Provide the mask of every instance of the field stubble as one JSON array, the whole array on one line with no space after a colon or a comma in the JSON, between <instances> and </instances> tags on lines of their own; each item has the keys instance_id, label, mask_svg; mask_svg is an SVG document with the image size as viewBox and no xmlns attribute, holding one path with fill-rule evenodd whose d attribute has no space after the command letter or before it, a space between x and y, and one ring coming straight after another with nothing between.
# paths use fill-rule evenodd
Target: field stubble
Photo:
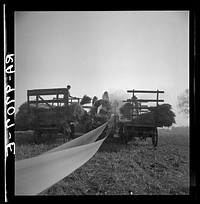
<instances>
[{"instance_id":1,"label":"field stubble","mask_svg":"<svg viewBox=\"0 0 200 204\"><path fill-rule=\"evenodd\" d=\"M117 137L106 139L96 154L86 163L78 169L42 193L42 195L189 195L189 135L179 135L161 134L159 137L158 146L155 148L151 146L151 140L144 142L137 139L128 143L128 145L123 145ZM53 138L52 145L48 142L36 145L33 142L33 137L32 133L20 133L16 135L16 160L19 160L39 155L53 148L62 144L62 137Z\"/></svg>"}]
</instances>

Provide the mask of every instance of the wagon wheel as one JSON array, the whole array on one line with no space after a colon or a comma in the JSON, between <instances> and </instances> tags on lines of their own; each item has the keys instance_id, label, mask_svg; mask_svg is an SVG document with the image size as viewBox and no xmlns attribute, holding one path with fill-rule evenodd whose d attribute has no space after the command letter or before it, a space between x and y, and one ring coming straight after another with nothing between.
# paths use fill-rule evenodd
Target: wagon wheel
<instances>
[{"instance_id":1,"label":"wagon wheel","mask_svg":"<svg viewBox=\"0 0 200 204\"><path fill-rule=\"evenodd\" d=\"M152 136L152 144L155 148L157 146L158 140L158 132L156 127L155 130Z\"/></svg>"}]
</instances>

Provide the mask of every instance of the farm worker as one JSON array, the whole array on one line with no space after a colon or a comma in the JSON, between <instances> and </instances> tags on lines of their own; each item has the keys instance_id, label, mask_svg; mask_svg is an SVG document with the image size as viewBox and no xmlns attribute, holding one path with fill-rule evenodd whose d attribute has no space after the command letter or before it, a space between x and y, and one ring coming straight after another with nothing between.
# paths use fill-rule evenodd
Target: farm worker
<instances>
[{"instance_id":1,"label":"farm worker","mask_svg":"<svg viewBox=\"0 0 200 204\"><path fill-rule=\"evenodd\" d=\"M77 99L77 98L70 95L70 91L69 91L71 87L70 85L67 85L68 98L69 100L69 98L73 99Z\"/></svg>"},{"instance_id":2,"label":"farm worker","mask_svg":"<svg viewBox=\"0 0 200 204\"><path fill-rule=\"evenodd\" d=\"M69 98L72 98L71 94L70 96L70 91L69 91L71 87L70 85L67 85L66 93L65 91L64 93L65 105L68 105L69 103Z\"/></svg>"},{"instance_id":3,"label":"farm worker","mask_svg":"<svg viewBox=\"0 0 200 204\"><path fill-rule=\"evenodd\" d=\"M71 131L70 134L70 139L74 139L75 137L75 126L73 122L70 122L69 125Z\"/></svg>"},{"instance_id":4,"label":"farm worker","mask_svg":"<svg viewBox=\"0 0 200 204\"><path fill-rule=\"evenodd\" d=\"M108 92L106 90L102 96L102 99L105 100L109 101L109 99Z\"/></svg>"},{"instance_id":5,"label":"farm worker","mask_svg":"<svg viewBox=\"0 0 200 204\"><path fill-rule=\"evenodd\" d=\"M94 103L98 100L97 96L94 96L92 101L92 105L94 105Z\"/></svg>"},{"instance_id":6,"label":"farm worker","mask_svg":"<svg viewBox=\"0 0 200 204\"><path fill-rule=\"evenodd\" d=\"M70 85L67 85L68 95L68 97L73 97L70 95L70 91L69 91L71 87Z\"/></svg>"}]
</instances>

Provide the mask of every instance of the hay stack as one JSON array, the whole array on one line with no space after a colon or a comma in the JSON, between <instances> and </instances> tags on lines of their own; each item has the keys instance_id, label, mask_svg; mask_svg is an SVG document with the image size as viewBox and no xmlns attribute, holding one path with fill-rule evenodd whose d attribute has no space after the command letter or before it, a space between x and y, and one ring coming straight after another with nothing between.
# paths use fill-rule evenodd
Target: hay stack
<instances>
[{"instance_id":1,"label":"hay stack","mask_svg":"<svg viewBox=\"0 0 200 204\"><path fill-rule=\"evenodd\" d=\"M172 106L169 104L161 104L163 105L158 105L158 107L157 108L153 107L152 107L151 111L155 116L156 125L159 127L168 127L172 126L173 123L177 123L175 121L175 116L176 116L174 112L172 110Z\"/></svg>"},{"instance_id":2,"label":"hay stack","mask_svg":"<svg viewBox=\"0 0 200 204\"><path fill-rule=\"evenodd\" d=\"M163 105L158 105L158 107L151 107L150 112L148 113L142 114L138 116L138 117L134 119L134 124L149 125L155 125L158 127L168 127L172 126L173 123L175 123L175 115L171 109L172 109L171 105L169 104L161 104Z\"/></svg>"},{"instance_id":3,"label":"hay stack","mask_svg":"<svg viewBox=\"0 0 200 204\"><path fill-rule=\"evenodd\" d=\"M142 114L137 117L136 116L134 120L133 120L135 125L156 125L155 118L154 119L154 114L150 112L148 113Z\"/></svg>"},{"instance_id":4,"label":"hay stack","mask_svg":"<svg viewBox=\"0 0 200 204\"><path fill-rule=\"evenodd\" d=\"M19 107L19 110L16 115L15 124L15 130L25 130L32 129L32 125L35 120L36 116L35 118L36 109L37 110L35 105L31 104L30 107L29 112L30 110L30 114L29 116L28 110L28 104L29 103L25 102ZM31 114L32 117L30 117Z\"/></svg>"},{"instance_id":5,"label":"hay stack","mask_svg":"<svg viewBox=\"0 0 200 204\"><path fill-rule=\"evenodd\" d=\"M89 96L85 95L84 95L80 103L82 105L88 104L91 103L91 99L92 100Z\"/></svg>"},{"instance_id":6,"label":"hay stack","mask_svg":"<svg viewBox=\"0 0 200 204\"><path fill-rule=\"evenodd\" d=\"M84 115L85 111L81 105L77 103L73 103L68 106L53 106L53 108L51 108L45 104L38 104L38 110L37 109L35 104L30 104L28 113L28 106L27 102L25 102L19 107L19 111L16 115L16 120L15 122L16 126L15 130L23 130L34 129L37 123L37 112L38 112L39 118L39 123L40 125L49 126L57 124L61 124L65 123L69 121L75 121L80 118Z\"/></svg>"},{"instance_id":7,"label":"hay stack","mask_svg":"<svg viewBox=\"0 0 200 204\"><path fill-rule=\"evenodd\" d=\"M71 104L70 104L69 108L71 109L71 113L75 118L79 120L80 119L82 118L85 113L85 111L83 107L78 103L73 103ZM70 113L69 114L70 116Z\"/></svg>"}]
</instances>

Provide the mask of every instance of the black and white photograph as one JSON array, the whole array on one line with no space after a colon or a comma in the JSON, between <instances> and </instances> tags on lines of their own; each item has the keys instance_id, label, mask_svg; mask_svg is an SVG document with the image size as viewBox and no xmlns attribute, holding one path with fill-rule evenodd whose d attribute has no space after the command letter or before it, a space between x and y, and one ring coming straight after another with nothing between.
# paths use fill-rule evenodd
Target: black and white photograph
<instances>
[{"instance_id":1,"label":"black and white photograph","mask_svg":"<svg viewBox=\"0 0 200 204\"><path fill-rule=\"evenodd\" d=\"M190 195L190 187L190 76L189 52L190 48L190 11L184 10L116 10L111 11L14 11L14 58L15 80L15 123L14 127L15 149L15 175L14 192L15 196L55 196L122 195L134 196L143 195Z\"/></svg>"}]
</instances>

